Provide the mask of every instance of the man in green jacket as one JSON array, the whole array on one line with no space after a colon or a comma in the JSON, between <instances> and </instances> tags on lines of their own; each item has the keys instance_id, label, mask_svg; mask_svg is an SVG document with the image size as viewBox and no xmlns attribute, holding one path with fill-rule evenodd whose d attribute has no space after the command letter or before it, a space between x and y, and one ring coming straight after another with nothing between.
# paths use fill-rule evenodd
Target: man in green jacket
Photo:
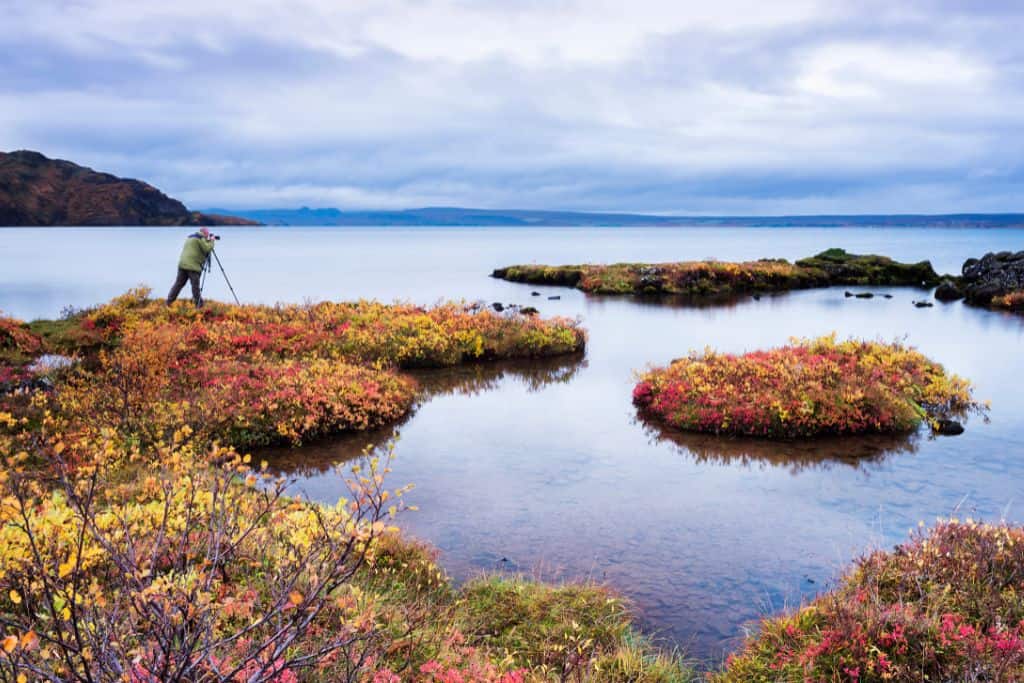
<instances>
[{"instance_id":1,"label":"man in green jacket","mask_svg":"<svg viewBox=\"0 0 1024 683\"><path fill-rule=\"evenodd\" d=\"M193 300L197 308L202 306L200 279L205 262L214 248L214 237L206 227L202 227L199 232L189 235L181 252L176 279L167 297L167 306L175 301L186 282L190 282Z\"/></svg>"}]
</instances>

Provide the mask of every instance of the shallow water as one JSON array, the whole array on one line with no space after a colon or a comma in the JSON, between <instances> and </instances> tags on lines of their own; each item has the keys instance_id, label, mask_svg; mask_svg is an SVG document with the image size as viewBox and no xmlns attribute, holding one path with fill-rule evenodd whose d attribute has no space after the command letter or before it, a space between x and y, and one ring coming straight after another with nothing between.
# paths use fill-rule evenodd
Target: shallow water
<instances>
[{"instance_id":1,"label":"shallow water","mask_svg":"<svg viewBox=\"0 0 1024 683\"><path fill-rule=\"evenodd\" d=\"M917 310L909 302L926 295L916 289L876 288L894 298L846 299L841 289L813 290L701 308L585 296L578 291L505 283L486 276L495 267L524 262L649 261L807 256L832 246L887 254L905 260L931 259L938 271L957 272L963 259L992 250L1024 248L1024 230L741 229L373 229L230 229L218 247L227 273L244 301L369 298L430 302L449 297L536 305L544 315L581 316L591 337L586 356L529 364L486 365L419 374L426 398L414 414L396 428L316 444L275 457L275 463L299 475L301 489L314 498L334 501L342 489L332 465L401 433L391 484L415 483L409 500L421 509L402 518L405 528L441 548L443 565L460 578L488 569L517 569L550 578L592 577L608 581L635 602L645 627L712 661L734 646L746 623L828 587L851 559L868 549L898 543L916 523L952 513L1024 522L1024 392L1019 391L1024 317L973 309L958 303ZM793 337L832 333L877 338L903 338L977 384L978 397L993 400L990 424L974 419L963 436L829 440L794 444L663 433L637 421L629 399L635 370L708 346L731 352L777 345ZM170 284L183 229L12 229L0 231L7 269L0 276L0 310L25 318L56 315L64 305L82 306L107 299L142 281L161 292ZM230 296L218 272L210 280L210 295L224 299Z\"/></svg>"}]
</instances>

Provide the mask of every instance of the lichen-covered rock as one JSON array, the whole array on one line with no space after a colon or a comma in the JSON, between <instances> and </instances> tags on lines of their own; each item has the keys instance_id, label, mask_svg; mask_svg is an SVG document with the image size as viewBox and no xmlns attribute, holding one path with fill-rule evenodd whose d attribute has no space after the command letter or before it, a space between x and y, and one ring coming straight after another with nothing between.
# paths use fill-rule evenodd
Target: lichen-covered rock
<instances>
[{"instance_id":1,"label":"lichen-covered rock","mask_svg":"<svg viewBox=\"0 0 1024 683\"><path fill-rule=\"evenodd\" d=\"M980 305L988 305L996 298L1024 289L1024 251L1012 252L1005 251L996 253L989 253L978 259L969 259L963 264L962 277L964 296L968 302Z\"/></svg>"}]
</instances>

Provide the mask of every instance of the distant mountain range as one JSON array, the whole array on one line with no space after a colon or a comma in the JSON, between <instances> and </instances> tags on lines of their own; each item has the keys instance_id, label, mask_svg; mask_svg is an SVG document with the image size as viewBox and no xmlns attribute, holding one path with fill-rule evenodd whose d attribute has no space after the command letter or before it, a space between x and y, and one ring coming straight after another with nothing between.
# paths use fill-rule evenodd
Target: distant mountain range
<instances>
[{"instance_id":1,"label":"distant mountain range","mask_svg":"<svg viewBox=\"0 0 1024 683\"><path fill-rule=\"evenodd\" d=\"M213 215L189 211L180 201L173 199L147 183L95 171L64 160L51 159L37 152L22 150L9 153L0 152L0 226L151 226L253 224L250 220L238 217Z\"/></svg>"},{"instance_id":2,"label":"distant mountain range","mask_svg":"<svg viewBox=\"0 0 1024 683\"><path fill-rule=\"evenodd\" d=\"M103 173L64 160L52 159L33 151L0 152L0 226L146 226L241 225L326 226L502 226L545 227L618 226L665 227L677 226L814 227L870 226L875 227L1024 227L1024 214L866 215L763 216L682 216L530 210L511 210L440 207L383 211L344 211L334 208L322 208L190 211L179 201L144 182Z\"/></svg>"},{"instance_id":3,"label":"distant mountain range","mask_svg":"<svg viewBox=\"0 0 1024 683\"><path fill-rule=\"evenodd\" d=\"M440 207L387 211L343 211L335 208L265 209L249 210L209 209L211 213L242 217L268 225L291 226L522 226L545 227L618 226L662 227L681 226L798 227L841 227L845 226L910 227L982 227L991 228L1024 227L1024 213L1006 214L955 214L933 215L904 214L884 215L728 216L673 216L618 213L602 213L526 210L501 210L448 207Z\"/></svg>"}]
</instances>

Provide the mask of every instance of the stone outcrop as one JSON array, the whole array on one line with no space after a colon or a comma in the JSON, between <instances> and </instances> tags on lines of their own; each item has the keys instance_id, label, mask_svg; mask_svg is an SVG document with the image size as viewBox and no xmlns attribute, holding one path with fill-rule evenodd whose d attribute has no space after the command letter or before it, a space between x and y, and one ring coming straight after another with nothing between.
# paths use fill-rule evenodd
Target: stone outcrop
<instances>
[{"instance_id":1,"label":"stone outcrop","mask_svg":"<svg viewBox=\"0 0 1024 683\"><path fill-rule=\"evenodd\" d=\"M64 160L51 159L37 152L23 150L9 153L0 152L0 226L164 226L187 225L257 225L252 221L235 217L202 214L190 211L179 201L170 197L147 183L95 171Z\"/></svg>"},{"instance_id":2,"label":"stone outcrop","mask_svg":"<svg viewBox=\"0 0 1024 683\"><path fill-rule=\"evenodd\" d=\"M961 288L967 302L978 305L989 305L995 298L1024 290L1024 251L1012 252L987 253L980 259L971 258L964 263L962 269Z\"/></svg>"}]
</instances>

